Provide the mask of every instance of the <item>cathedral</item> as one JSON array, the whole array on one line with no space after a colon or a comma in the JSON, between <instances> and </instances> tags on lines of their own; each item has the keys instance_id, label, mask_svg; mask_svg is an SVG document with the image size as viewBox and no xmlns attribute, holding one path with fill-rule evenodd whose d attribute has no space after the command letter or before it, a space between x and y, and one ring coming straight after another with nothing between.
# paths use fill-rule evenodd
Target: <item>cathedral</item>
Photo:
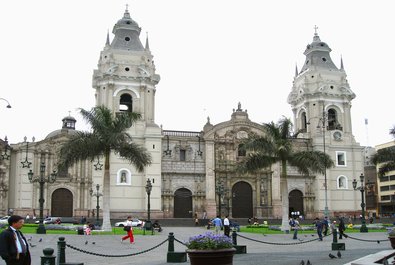
<instances>
[{"instance_id":1,"label":"cathedral","mask_svg":"<svg viewBox=\"0 0 395 265\"><path fill-rule=\"evenodd\" d=\"M304 50L305 61L299 72L297 66L288 98L288 102L292 108L295 131L300 132L293 145L300 150L320 150L330 155L336 165L322 174L302 175L292 167L288 167L288 198L282 198L280 191L280 165L276 164L258 173L241 173L236 170L237 163L245 157L246 153L241 147L243 140L251 133L262 135L262 125L249 119L247 111L241 103L235 101L235 109L229 110L229 120L213 125L209 117L200 131L182 131L162 128L155 123L155 102L156 89L160 87L160 76L156 71L152 53L147 38L144 45L140 39L141 28L132 18L127 9L117 22L112 29L113 36L108 35L92 78L92 86L95 92L96 106L103 105L114 112L129 111L141 113L143 117L127 130L135 142L145 147L152 157L152 163L143 172L139 172L125 160L113 153L110 158L110 217L116 219L132 215L143 219L147 217L149 201L151 218L190 218L195 215L211 217L228 214L231 218L249 218L282 219L281 200L289 200L289 213L297 213L308 218L320 217L327 213L331 216L357 214L362 196L352 188L352 180L363 172L363 148L356 142L352 130L351 101L356 97L349 85L343 63L338 68L330 57L331 50L327 43L322 42L316 30L311 43ZM39 215L40 182L34 181L40 178L47 180L43 185L44 215L66 217L95 216L97 199L100 206L103 202L100 193L102 189L104 172L102 156L90 161L81 161L64 171L57 169L58 151L63 143L76 133L76 118L69 116L63 118L61 129L51 132L43 139L27 139L19 143L8 143L6 139L0 141L0 214ZM152 185L152 191L148 197L146 189L148 179Z\"/></svg>"}]
</instances>

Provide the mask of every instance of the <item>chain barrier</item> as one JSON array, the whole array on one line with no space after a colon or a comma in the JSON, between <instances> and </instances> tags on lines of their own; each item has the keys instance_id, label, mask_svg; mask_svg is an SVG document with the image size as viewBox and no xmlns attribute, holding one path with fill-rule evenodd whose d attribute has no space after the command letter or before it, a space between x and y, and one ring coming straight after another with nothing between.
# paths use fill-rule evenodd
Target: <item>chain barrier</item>
<instances>
[{"instance_id":1,"label":"chain barrier","mask_svg":"<svg viewBox=\"0 0 395 265\"><path fill-rule=\"evenodd\" d=\"M376 240L372 240L357 238L351 236L347 234L347 235L343 233L343 235L345 238L349 238L355 240L367 242L375 242L379 244L380 244L380 242L390 241L388 240L390 239Z\"/></svg>"},{"instance_id":2,"label":"chain barrier","mask_svg":"<svg viewBox=\"0 0 395 265\"><path fill-rule=\"evenodd\" d=\"M285 243L271 242L259 240L251 238L238 234L237 235L237 236L248 240L253 241L260 243L266 244L277 245L296 245L301 244L308 243L319 240L319 238L317 238L309 240L289 243ZM327 234L329 235L324 235L323 238L332 235L332 233Z\"/></svg>"},{"instance_id":3,"label":"chain barrier","mask_svg":"<svg viewBox=\"0 0 395 265\"><path fill-rule=\"evenodd\" d=\"M113 255L96 253L81 249L71 245L67 244L65 245L68 247L77 251L87 254L104 257L124 257L135 256L141 254L146 253L157 248L162 245L168 241L168 239L165 240L159 244L149 249L134 253L129 254Z\"/></svg>"},{"instance_id":4,"label":"chain barrier","mask_svg":"<svg viewBox=\"0 0 395 265\"><path fill-rule=\"evenodd\" d=\"M187 246L187 244L181 241L174 237L174 240L179 243L185 246Z\"/></svg>"}]
</instances>

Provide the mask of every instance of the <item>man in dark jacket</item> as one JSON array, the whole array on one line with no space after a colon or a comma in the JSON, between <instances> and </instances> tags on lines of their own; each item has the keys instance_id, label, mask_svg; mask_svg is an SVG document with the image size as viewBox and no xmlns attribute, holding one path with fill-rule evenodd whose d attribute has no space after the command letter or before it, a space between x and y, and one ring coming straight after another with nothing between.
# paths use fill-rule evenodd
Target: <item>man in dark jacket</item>
<instances>
[{"instance_id":1,"label":"man in dark jacket","mask_svg":"<svg viewBox=\"0 0 395 265\"><path fill-rule=\"evenodd\" d=\"M317 218L315 218L314 222L313 222L317 230L318 238L319 236L319 241L322 241L323 239L323 234L322 236L323 228L323 221L319 220L318 216Z\"/></svg>"},{"instance_id":2,"label":"man in dark jacket","mask_svg":"<svg viewBox=\"0 0 395 265\"><path fill-rule=\"evenodd\" d=\"M339 228L338 226L339 232L339 239L342 239L344 234L345 229L346 229L344 221L344 218L342 217L340 217Z\"/></svg>"},{"instance_id":3,"label":"man in dark jacket","mask_svg":"<svg viewBox=\"0 0 395 265\"><path fill-rule=\"evenodd\" d=\"M24 218L20 216L16 215L11 215L8 220L9 227L3 231L0 235L0 255L5 261L7 265L31 265L31 260L28 243L26 239L20 231L24 223Z\"/></svg>"}]
</instances>

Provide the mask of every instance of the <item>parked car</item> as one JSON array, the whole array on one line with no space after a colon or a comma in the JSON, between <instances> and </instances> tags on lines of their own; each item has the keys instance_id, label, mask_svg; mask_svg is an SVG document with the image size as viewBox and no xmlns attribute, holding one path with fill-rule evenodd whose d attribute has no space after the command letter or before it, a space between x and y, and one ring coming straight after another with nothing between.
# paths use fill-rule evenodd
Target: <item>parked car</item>
<instances>
[{"instance_id":1,"label":"parked car","mask_svg":"<svg viewBox=\"0 0 395 265\"><path fill-rule=\"evenodd\" d=\"M5 217L1 217L0 220L0 224L8 224L8 218L11 216L3 216Z\"/></svg>"},{"instance_id":2,"label":"parked car","mask_svg":"<svg viewBox=\"0 0 395 265\"><path fill-rule=\"evenodd\" d=\"M143 225L143 221L142 221L138 219L132 219L132 226L135 227L139 227ZM127 220L124 221L115 223L115 227L122 227L126 226Z\"/></svg>"},{"instance_id":3,"label":"parked car","mask_svg":"<svg viewBox=\"0 0 395 265\"><path fill-rule=\"evenodd\" d=\"M43 223L46 224L60 224L61 222L61 218L59 217L46 217L48 218L44 218ZM38 224L39 222L39 220L36 220L35 223Z\"/></svg>"}]
</instances>

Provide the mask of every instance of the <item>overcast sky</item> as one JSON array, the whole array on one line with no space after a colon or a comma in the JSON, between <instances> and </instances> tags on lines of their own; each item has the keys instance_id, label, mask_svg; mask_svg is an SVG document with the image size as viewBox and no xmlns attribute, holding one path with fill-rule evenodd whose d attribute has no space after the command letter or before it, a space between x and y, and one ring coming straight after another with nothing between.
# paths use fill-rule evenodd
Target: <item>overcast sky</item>
<instances>
[{"instance_id":1,"label":"overcast sky","mask_svg":"<svg viewBox=\"0 0 395 265\"><path fill-rule=\"evenodd\" d=\"M201 131L208 118L215 124L229 120L239 101L243 109L247 109L251 120L258 123L276 121L283 116L292 117L291 108L287 101L295 72L295 64L300 70L304 62L304 52L306 45L312 42L315 24L320 38L330 46L332 59L339 68L341 55L349 83L356 96L352 103L353 132L357 141L364 145L374 146L392 140L388 130L395 124L394 105L394 70L395 55L393 51L395 18L391 1L366 1L348 0L323 1L199 0L135 0L131 1L109 0L58 1L42 0L0 1L1 52L0 71L0 97L8 100L13 107L9 110L5 101L0 101L0 138L8 137L10 143L22 142L24 136L41 140L53 131L61 128L61 119L70 114L77 119L76 129L86 130L87 126L78 114L77 108L91 109L95 105L92 83L92 72L97 66L99 55L105 44L107 30L111 32L115 23L122 17L127 3L132 17L142 29L140 38L144 44L147 32L157 72L161 77L156 94L156 123L168 130Z\"/></svg>"}]
</instances>

